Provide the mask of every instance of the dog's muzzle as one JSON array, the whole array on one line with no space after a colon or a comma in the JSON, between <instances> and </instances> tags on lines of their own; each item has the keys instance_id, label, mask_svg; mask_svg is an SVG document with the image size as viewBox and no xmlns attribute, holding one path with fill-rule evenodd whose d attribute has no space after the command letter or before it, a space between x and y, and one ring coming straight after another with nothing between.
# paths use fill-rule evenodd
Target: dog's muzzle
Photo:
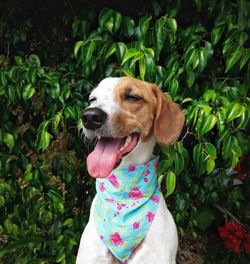
<instances>
[{"instance_id":1,"label":"dog's muzzle","mask_svg":"<svg viewBox=\"0 0 250 264\"><path fill-rule=\"evenodd\" d=\"M101 127L105 122L107 118L107 114L102 110L99 108L94 107L92 108L88 108L83 111L82 117L83 125L86 129L95 130Z\"/></svg>"}]
</instances>

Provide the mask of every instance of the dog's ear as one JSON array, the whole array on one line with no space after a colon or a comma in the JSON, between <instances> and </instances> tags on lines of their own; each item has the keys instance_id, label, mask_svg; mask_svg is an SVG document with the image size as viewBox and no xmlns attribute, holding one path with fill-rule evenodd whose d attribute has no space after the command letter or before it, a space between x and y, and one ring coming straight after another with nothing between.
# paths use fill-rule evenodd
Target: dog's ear
<instances>
[{"instance_id":1,"label":"dog's ear","mask_svg":"<svg viewBox=\"0 0 250 264\"><path fill-rule=\"evenodd\" d=\"M163 146L167 146L177 140L182 130L184 123L184 115L178 105L166 98L162 91L156 86L151 86L156 99L156 108L154 126L154 134L156 138L157 143Z\"/></svg>"}]
</instances>

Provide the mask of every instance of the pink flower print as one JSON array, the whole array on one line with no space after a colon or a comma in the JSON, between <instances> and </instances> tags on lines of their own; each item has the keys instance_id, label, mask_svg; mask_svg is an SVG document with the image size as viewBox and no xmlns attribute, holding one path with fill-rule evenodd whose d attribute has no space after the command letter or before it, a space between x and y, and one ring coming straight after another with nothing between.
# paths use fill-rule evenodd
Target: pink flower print
<instances>
[{"instance_id":1,"label":"pink flower print","mask_svg":"<svg viewBox=\"0 0 250 264\"><path fill-rule=\"evenodd\" d=\"M104 238L104 236L102 235L100 235L100 239L103 240Z\"/></svg>"},{"instance_id":2,"label":"pink flower print","mask_svg":"<svg viewBox=\"0 0 250 264\"><path fill-rule=\"evenodd\" d=\"M126 207L126 205L124 204L118 204L117 207L118 210L120 210L124 207Z\"/></svg>"},{"instance_id":3,"label":"pink flower print","mask_svg":"<svg viewBox=\"0 0 250 264\"><path fill-rule=\"evenodd\" d=\"M148 176L150 174L150 170L146 170L146 175Z\"/></svg>"},{"instance_id":4,"label":"pink flower print","mask_svg":"<svg viewBox=\"0 0 250 264\"><path fill-rule=\"evenodd\" d=\"M131 172L135 171L135 166L131 165L131 167L130 165L128 169L129 171L130 172Z\"/></svg>"},{"instance_id":5,"label":"pink flower print","mask_svg":"<svg viewBox=\"0 0 250 264\"><path fill-rule=\"evenodd\" d=\"M108 177L109 182L116 188L119 188L120 186L119 182L118 182L117 178L113 173L112 175Z\"/></svg>"},{"instance_id":6,"label":"pink flower print","mask_svg":"<svg viewBox=\"0 0 250 264\"><path fill-rule=\"evenodd\" d=\"M114 232L116 233L110 235L110 239L111 243L115 245L116 246L122 245L124 241L123 240L118 232Z\"/></svg>"},{"instance_id":7,"label":"pink flower print","mask_svg":"<svg viewBox=\"0 0 250 264\"><path fill-rule=\"evenodd\" d=\"M148 168L150 166L150 162L146 162L145 164Z\"/></svg>"},{"instance_id":8,"label":"pink flower print","mask_svg":"<svg viewBox=\"0 0 250 264\"><path fill-rule=\"evenodd\" d=\"M133 225L133 230L138 229L140 226L140 222L134 222Z\"/></svg>"},{"instance_id":9,"label":"pink flower print","mask_svg":"<svg viewBox=\"0 0 250 264\"><path fill-rule=\"evenodd\" d=\"M105 183L103 182L102 181L99 185L99 189L102 193L103 192L106 190L105 187Z\"/></svg>"},{"instance_id":10,"label":"pink flower print","mask_svg":"<svg viewBox=\"0 0 250 264\"><path fill-rule=\"evenodd\" d=\"M115 200L112 198L106 198L105 200L110 203L115 203Z\"/></svg>"},{"instance_id":11,"label":"pink flower print","mask_svg":"<svg viewBox=\"0 0 250 264\"><path fill-rule=\"evenodd\" d=\"M144 193L138 188L136 187L134 188L130 191L128 195L131 199L135 200L139 200L143 195Z\"/></svg>"},{"instance_id":12,"label":"pink flower print","mask_svg":"<svg viewBox=\"0 0 250 264\"><path fill-rule=\"evenodd\" d=\"M148 221L148 222L152 222L154 218L154 213L152 211L148 211L147 215L146 216L146 217Z\"/></svg>"},{"instance_id":13,"label":"pink flower print","mask_svg":"<svg viewBox=\"0 0 250 264\"><path fill-rule=\"evenodd\" d=\"M146 182L148 182L148 178L145 177L144 180L144 182L148 183Z\"/></svg>"},{"instance_id":14,"label":"pink flower print","mask_svg":"<svg viewBox=\"0 0 250 264\"><path fill-rule=\"evenodd\" d=\"M153 202L158 203L159 201L159 197L155 195L152 195L150 198Z\"/></svg>"}]
</instances>

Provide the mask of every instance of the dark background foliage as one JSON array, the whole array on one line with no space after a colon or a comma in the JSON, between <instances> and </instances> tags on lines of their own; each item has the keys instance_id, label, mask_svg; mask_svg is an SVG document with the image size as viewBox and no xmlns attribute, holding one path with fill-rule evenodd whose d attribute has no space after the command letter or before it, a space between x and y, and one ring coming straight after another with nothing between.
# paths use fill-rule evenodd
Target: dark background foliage
<instances>
[{"instance_id":1,"label":"dark background foliage","mask_svg":"<svg viewBox=\"0 0 250 264\"><path fill-rule=\"evenodd\" d=\"M81 125L81 111L87 104L87 94L103 77L129 75L155 83L173 100L182 105L186 118L186 125L178 142L168 148L156 150L160 156L159 178L168 204L177 224L181 243L179 258L181 263L192 263L201 258L207 263L247 263L250 259L242 247L238 254L225 249L217 229L231 219L244 227L245 233L249 232L249 166L246 161L249 154L249 101L250 69L249 30L250 22L248 1L201 0L155 1L29 1L5 0L0 2L0 159L0 263L74 263L80 236L88 219L89 209L94 193L94 181L87 175L85 159L92 147L90 143L85 143L79 136Z\"/></svg>"}]
</instances>

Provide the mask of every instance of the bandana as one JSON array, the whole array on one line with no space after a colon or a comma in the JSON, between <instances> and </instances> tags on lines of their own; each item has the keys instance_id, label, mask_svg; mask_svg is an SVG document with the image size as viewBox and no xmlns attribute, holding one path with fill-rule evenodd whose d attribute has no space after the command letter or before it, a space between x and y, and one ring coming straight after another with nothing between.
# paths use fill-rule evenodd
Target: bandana
<instances>
[{"instance_id":1,"label":"bandana","mask_svg":"<svg viewBox=\"0 0 250 264\"><path fill-rule=\"evenodd\" d=\"M157 168L158 160L157 158L140 165L125 167L119 167L113 170L111 174L106 178L96 180L97 197L94 218L96 227L100 238L113 254L118 259L123 262L127 260L133 251L140 243L146 235L154 218L160 200L159 196L160 192L158 187L157 178Z\"/></svg>"}]
</instances>

